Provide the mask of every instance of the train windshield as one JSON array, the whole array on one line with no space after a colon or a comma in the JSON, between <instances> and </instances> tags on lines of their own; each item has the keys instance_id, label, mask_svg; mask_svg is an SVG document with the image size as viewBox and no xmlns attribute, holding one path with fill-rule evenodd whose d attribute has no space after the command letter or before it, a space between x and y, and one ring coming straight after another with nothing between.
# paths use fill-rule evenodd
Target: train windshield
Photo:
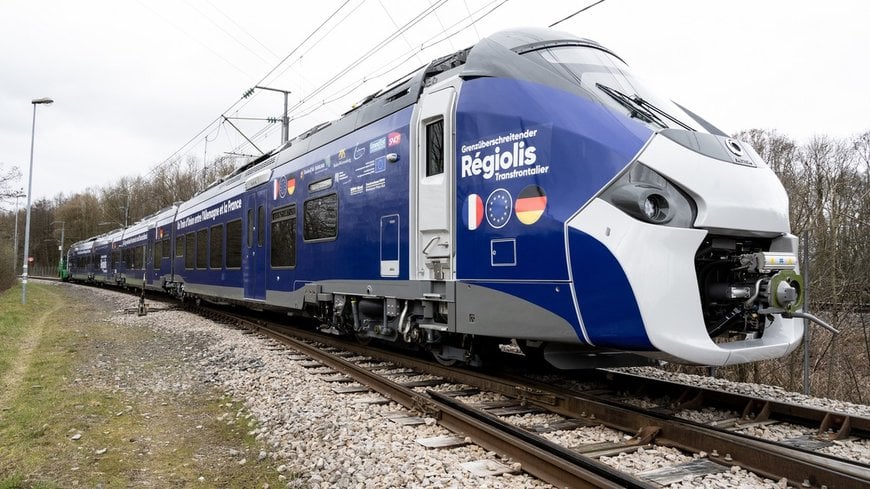
<instances>
[{"instance_id":1,"label":"train windshield","mask_svg":"<svg viewBox=\"0 0 870 489\"><path fill-rule=\"evenodd\" d=\"M627 65L616 57L603 50L585 46L562 46L538 50L531 52L540 56L559 72L575 80L589 93L598 98L601 102L648 124L655 129L671 128L707 132L692 116L670 100L652 91L639 79L632 74Z\"/></svg>"}]
</instances>

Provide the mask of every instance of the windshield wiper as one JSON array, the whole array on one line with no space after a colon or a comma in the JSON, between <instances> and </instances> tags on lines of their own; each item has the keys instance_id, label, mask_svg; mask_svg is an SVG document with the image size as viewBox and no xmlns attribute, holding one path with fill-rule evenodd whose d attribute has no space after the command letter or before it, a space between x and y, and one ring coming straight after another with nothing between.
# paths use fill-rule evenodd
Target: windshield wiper
<instances>
[{"instance_id":1,"label":"windshield wiper","mask_svg":"<svg viewBox=\"0 0 870 489\"><path fill-rule=\"evenodd\" d=\"M635 101L642 106L646 107L650 110L654 111L664 117L676 124L680 126L684 129L691 131L695 131L695 129L688 125L682 122L661 109L637 95L633 96Z\"/></svg>"},{"instance_id":2,"label":"windshield wiper","mask_svg":"<svg viewBox=\"0 0 870 489\"><path fill-rule=\"evenodd\" d=\"M640 119L645 122L657 124L664 128L669 127L654 114L627 95L617 90L600 83L596 83L597 87L624 107L629 110L631 117Z\"/></svg>"},{"instance_id":3,"label":"windshield wiper","mask_svg":"<svg viewBox=\"0 0 870 489\"><path fill-rule=\"evenodd\" d=\"M695 129L680 121L664 111L637 95L631 96L613 88L596 82L597 87L625 107L631 112L631 116L648 122L657 124L664 128L670 127L655 114L662 116L686 130L695 131Z\"/></svg>"}]
</instances>

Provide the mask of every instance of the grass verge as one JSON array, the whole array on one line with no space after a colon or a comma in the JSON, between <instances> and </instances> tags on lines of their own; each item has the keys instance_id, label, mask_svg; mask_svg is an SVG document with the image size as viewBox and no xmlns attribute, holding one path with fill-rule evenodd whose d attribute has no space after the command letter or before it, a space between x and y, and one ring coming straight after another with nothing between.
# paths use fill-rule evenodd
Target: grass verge
<instances>
[{"instance_id":1,"label":"grass verge","mask_svg":"<svg viewBox=\"0 0 870 489\"><path fill-rule=\"evenodd\" d=\"M178 391L149 390L146 386L135 389L128 384L160 376L172 369L186 369L182 356L158 341L179 341L173 338L156 340L151 329L120 327L107 319L110 313L82 300L84 293L70 297L73 287L37 284L28 286L28 305L20 305L20 288L8 290L0 296L0 377L6 385L0 400L0 489L72 487L263 487L265 483L275 487L283 483L269 459L257 461L261 447L249 433L253 426L241 405L211 387L201 385ZM140 368L157 372L135 371Z\"/></svg>"}]
</instances>

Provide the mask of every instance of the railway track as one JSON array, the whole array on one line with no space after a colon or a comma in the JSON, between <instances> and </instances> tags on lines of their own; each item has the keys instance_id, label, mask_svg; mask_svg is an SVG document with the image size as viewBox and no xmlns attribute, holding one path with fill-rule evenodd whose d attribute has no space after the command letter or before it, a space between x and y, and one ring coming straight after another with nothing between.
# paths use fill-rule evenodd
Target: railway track
<instances>
[{"instance_id":1,"label":"railway track","mask_svg":"<svg viewBox=\"0 0 870 489\"><path fill-rule=\"evenodd\" d=\"M721 402L730 406L743 405L742 416L731 421L737 426L771 422L772 417L800 423L819 423L819 443L825 438L866 436L867 418L849 417L801 407L720 393L715 391L661 383L660 398L675 400L646 409L626 402L625 392L637 390L638 382L651 386L652 380L600 371L601 380L615 388L580 391L525 376L486 373L445 367L436 363L381 349L362 346L336 338L209 308L197 308L211 317L267 336L313 359L311 367L328 366L329 380L345 386L332 389L339 393L372 390L402 405L410 411L437 419L438 423L458 435L457 440L469 438L482 447L517 461L524 471L558 487L660 487L692 477L743 470L797 487L842 488L870 486L870 469L868 465L816 452L809 437L804 444L771 442L741 433L721 424L702 424L675 416L685 408ZM677 451L676 462L655 470L628 473L613 466L635 453L653 453L657 451ZM619 435L612 441L567 446L548 439L546 435L603 426ZM548 422L521 426L510 423L525 415L543 417ZM482 393L494 394L499 399L479 401Z\"/></svg>"},{"instance_id":2,"label":"railway track","mask_svg":"<svg viewBox=\"0 0 870 489\"><path fill-rule=\"evenodd\" d=\"M526 472L558 487L661 487L684 479L740 469L796 487L870 487L870 465L816 452L835 441L867 442L870 419L697 387L613 371L600 370L584 378L582 387L573 379L559 375L488 374L466 369L448 368L434 362L325 335L212 308L189 306L200 314L268 336L304 354L312 367L327 366L339 393L373 390L416 413L436 418L439 424L482 447L517 461ZM633 453L651 453L665 448L684 455L657 469L626 472L613 467ZM815 434L775 442L767 441L737 431L785 422L813 428ZM548 435L570 433L603 426L619 435L605 442L570 444ZM715 408L735 415L706 423L695 422L682 418L686 410ZM545 422L524 423L522 416L544 418Z\"/></svg>"}]
</instances>

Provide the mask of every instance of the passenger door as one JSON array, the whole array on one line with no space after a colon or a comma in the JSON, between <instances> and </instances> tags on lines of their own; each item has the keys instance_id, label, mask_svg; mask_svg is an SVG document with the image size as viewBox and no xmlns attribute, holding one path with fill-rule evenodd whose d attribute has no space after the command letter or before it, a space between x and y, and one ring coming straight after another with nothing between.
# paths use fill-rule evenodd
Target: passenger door
<instances>
[{"instance_id":1,"label":"passenger door","mask_svg":"<svg viewBox=\"0 0 870 489\"><path fill-rule=\"evenodd\" d=\"M263 188L246 195L244 217L245 238L243 243L242 264L243 271L244 293L245 299L266 300L266 274L267 254L266 250L267 240L266 207L267 189Z\"/></svg>"},{"instance_id":2,"label":"passenger door","mask_svg":"<svg viewBox=\"0 0 870 489\"><path fill-rule=\"evenodd\" d=\"M455 193L454 148L454 111L456 92L452 86L423 95L418 110L415 131L416 149L416 239L416 277L427 280L451 280L455 275L453 264L454 254L453 218Z\"/></svg>"}]
</instances>

